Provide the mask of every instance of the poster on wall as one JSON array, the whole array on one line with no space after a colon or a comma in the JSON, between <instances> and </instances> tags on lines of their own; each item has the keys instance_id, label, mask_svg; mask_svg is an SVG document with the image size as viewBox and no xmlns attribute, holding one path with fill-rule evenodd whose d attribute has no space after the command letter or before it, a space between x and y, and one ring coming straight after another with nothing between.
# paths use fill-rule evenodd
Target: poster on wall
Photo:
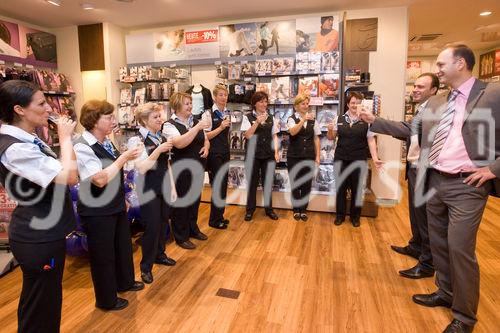
<instances>
[{"instance_id":1,"label":"poster on wall","mask_svg":"<svg viewBox=\"0 0 500 333\"><path fill-rule=\"evenodd\" d=\"M19 34L19 29L18 25L13 23L0 20L0 55L4 55L16 57L21 57L20 49Z\"/></svg>"},{"instance_id":2,"label":"poster on wall","mask_svg":"<svg viewBox=\"0 0 500 333\"><path fill-rule=\"evenodd\" d=\"M258 49L256 53L258 55L286 55L295 54L295 37L296 31L295 20L289 20L287 21L268 21L256 23L257 27L257 41Z\"/></svg>"},{"instance_id":3,"label":"poster on wall","mask_svg":"<svg viewBox=\"0 0 500 333\"><path fill-rule=\"evenodd\" d=\"M184 29L176 29L178 30L173 30L156 33L154 33L154 62L185 60L186 56L185 51L185 40L184 36L185 34Z\"/></svg>"},{"instance_id":4,"label":"poster on wall","mask_svg":"<svg viewBox=\"0 0 500 333\"><path fill-rule=\"evenodd\" d=\"M339 20L338 16L331 15L333 16L312 17L306 18L300 18L296 20L296 52L330 52L338 50L339 36Z\"/></svg>"},{"instance_id":5,"label":"poster on wall","mask_svg":"<svg viewBox=\"0 0 500 333\"><path fill-rule=\"evenodd\" d=\"M229 58L249 56L255 54L258 50L256 36L257 38L257 27L256 23L245 23L241 24L234 24L222 26L219 27L220 37L219 48L220 46L220 58Z\"/></svg>"},{"instance_id":6,"label":"poster on wall","mask_svg":"<svg viewBox=\"0 0 500 333\"><path fill-rule=\"evenodd\" d=\"M422 74L422 65L421 61L407 61L407 66L406 70L407 78L407 82L414 82L417 78L418 76Z\"/></svg>"},{"instance_id":7,"label":"poster on wall","mask_svg":"<svg viewBox=\"0 0 500 333\"><path fill-rule=\"evenodd\" d=\"M19 62L21 63L47 67L57 67L57 59L56 36L52 34L9 22L0 20L0 59L6 61Z\"/></svg>"},{"instance_id":8,"label":"poster on wall","mask_svg":"<svg viewBox=\"0 0 500 333\"><path fill-rule=\"evenodd\" d=\"M186 58L187 60L198 59L204 59L219 58L219 32L218 28L211 28L207 29L192 31L185 31L185 45Z\"/></svg>"}]
</instances>

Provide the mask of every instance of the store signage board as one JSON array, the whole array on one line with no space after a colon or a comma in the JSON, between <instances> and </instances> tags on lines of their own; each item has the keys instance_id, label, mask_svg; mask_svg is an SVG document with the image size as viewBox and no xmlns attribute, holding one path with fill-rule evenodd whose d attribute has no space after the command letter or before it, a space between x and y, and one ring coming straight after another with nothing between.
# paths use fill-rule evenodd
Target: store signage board
<instances>
[{"instance_id":1,"label":"store signage board","mask_svg":"<svg viewBox=\"0 0 500 333\"><path fill-rule=\"evenodd\" d=\"M498 50L490 51L490 52L480 55L479 64L479 79L485 79L490 78L497 75L500 75L500 49Z\"/></svg>"},{"instance_id":2,"label":"store signage board","mask_svg":"<svg viewBox=\"0 0 500 333\"><path fill-rule=\"evenodd\" d=\"M314 16L289 20L236 23L214 27L190 27L168 28L146 33L132 33L126 36L127 65L149 64L156 65L166 65L170 62L176 62L180 64L208 64L220 58L223 62L232 61L238 61L242 63L278 56L295 56L296 52L330 52L338 50L339 14L333 14L329 16Z\"/></svg>"},{"instance_id":3,"label":"store signage board","mask_svg":"<svg viewBox=\"0 0 500 333\"><path fill-rule=\"evenodd\" d=\"M218 58L219 54L219 32L218 28L210 28L208 29L192 31L186 31L185 35L186 49L186 60L203 59L207 59Z\"/></svg>"},{"instance_id":4,"label":"store signage board","mask_svg":"<svg viewBox=\"0 0 500 333\"><path fill-rule=\"evenodd\" d=\"M39 67L53 68L57 68L56 36L52 34L23 26L18 24L6 21L0 20L0 53L0 60L8 62L15 62L23 64L28 64Z\"/></svg>"}]
</instances>

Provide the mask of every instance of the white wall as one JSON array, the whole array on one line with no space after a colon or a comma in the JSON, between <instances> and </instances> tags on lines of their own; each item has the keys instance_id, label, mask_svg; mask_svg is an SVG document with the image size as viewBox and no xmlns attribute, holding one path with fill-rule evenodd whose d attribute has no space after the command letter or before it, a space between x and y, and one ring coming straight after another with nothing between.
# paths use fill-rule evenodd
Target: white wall
<instances>
[{"instance_id":1,"label":"white wall","mask_svg":"<svg viewBox=\"0 0 500 333\"><path fill-rule=\"evenodd\" d=\"M402 120L403 116L406 73L405 73L407 57L408 41L408 11L406 7L395 7L391 8L384 8L347 11L346 19L356 19L378 17L377 52L370 52L369 61L369 68L372 84L369 88L382 96L381 108L381 116L388 119L397 120ZM372 180L372 188L377 198L393 200L399 200L401 193L399 182L400 167L388 168L378 175L375 171ZM378 135L378 147L380 158L387 162L398 164L401 159L401 141L385 135Z\"/></svg>"},{"instance_id":2,"label":"white wall","mask_svg":"<svg viewBox=\"0 0 500 333\"><path fill-rule=\"evenodd\" d=\"M103 23L103 29L104 51L106 76L105 79L105 83L107 94L107 100L116 106L119 102L120 89L121 85L118 81L117 83L119 68L126 65L125 38L125 32L121 28L110 23Z\"/></svg>"},{"instance_id":3,"label":"white wall","mask_svg":"<svg viewBox=\"0 0 500 333\"><path fill-rule=\"evenodd\" d=\"M75 91L75 109L78 116L81 108L84 102L83 88L83 82L80 67L80 62L78 38L78 30L76 26L67 27L54 29L53 32L56 35L57 43L58 71L65 74L68 78L71 85Z\"/></svg>"}]
</instances>

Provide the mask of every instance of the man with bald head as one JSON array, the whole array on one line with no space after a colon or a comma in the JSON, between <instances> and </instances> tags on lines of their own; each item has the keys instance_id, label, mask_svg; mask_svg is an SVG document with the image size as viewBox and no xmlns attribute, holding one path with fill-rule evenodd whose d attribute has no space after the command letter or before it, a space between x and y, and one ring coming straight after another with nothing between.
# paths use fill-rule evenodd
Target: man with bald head
<instances>
[{"instance_id":1,"label":"man with bald head","mask_svg":"<svg viewBox=\"0 0 500 333\"><path fill-rule=\"evenodd\" d=\"M437 93L439 86L439 79L435 74L429 73L423 73L416 79L412 93L412 98L414 102L418 103L415 115L411 123L387 120L382 118L377 118L370 112L363 111L361 115L362 119L371 124L370 131L377 133L390 135L398 139L406 141L407 148L406 178L408 182L408 193L410 221L412 236L407 245L402 247L393 245L390 246L395 252L415 258L419 261L415 266L409 269L399 271L400 275L407 278L418 279L434 276L434 270L429 240L426 207L425 203L418 205L414 203L417 170L416 168L420 153L420 148L418 134L418 130L421 119L421 112L427 104L429 98Z\"/></svg>"},{"instance_id":2,"label":"man with bald head","mask_svg":"<svg viewBox=\"0 0 500 333\"><path fill-rule=\"evenodd\" d=\"M437 59L437 74L441 83L450 87L450 93L431 97L422 113L421 140L421 151L418 169L417 186L425 181L429 189L427 205L427 213L431 248L436 274L437 291L430 294L418 294L413 296L414 302L429 307L442 306L451 308L454 319L443 332L471 332L477 320L476 316L479 299L479 268L475 252L477 234L488 195L500 195L500 83L483 83L472 76L475 58L471 49L464 45L455 45L442 50Z\"/></svg>"}]
</instances>

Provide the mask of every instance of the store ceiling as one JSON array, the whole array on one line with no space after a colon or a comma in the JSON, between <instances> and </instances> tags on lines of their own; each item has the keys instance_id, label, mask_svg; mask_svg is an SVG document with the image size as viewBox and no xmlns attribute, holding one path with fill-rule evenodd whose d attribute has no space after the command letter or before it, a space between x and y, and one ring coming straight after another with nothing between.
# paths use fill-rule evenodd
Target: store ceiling
<instances>
[{"instance_id":1,"label":"store ceiling","mask_svg":"<svg viewBox=\"0 0 500 333\"><path fill-rule=\"evenodd\" d=\"M0 15L17 19L37 25L52 28L102 22L109 22L128 29L133 29L174 25L183 25L261 17L279 16L285 13L292 15L319 12L380 7L408 6L410 14L409 40L416 36L427 34L443 34L434 40L424 42L414 41L409 43L409 56L435 55L447 43L462 41L477 50L485 50L500 44L500 0L482 0L478 1L464 0L297 0L278 1L262 0L243 1L219 0L133 0L130 4L130 0L61 0L62 4L59 8L49 4L44 0L0 0ZM80 7L83 2L95 5L95 10L84 10ZM494 13L487 17L479 17L479 11L490 10Z\"/></svg>"}]
</instances>

